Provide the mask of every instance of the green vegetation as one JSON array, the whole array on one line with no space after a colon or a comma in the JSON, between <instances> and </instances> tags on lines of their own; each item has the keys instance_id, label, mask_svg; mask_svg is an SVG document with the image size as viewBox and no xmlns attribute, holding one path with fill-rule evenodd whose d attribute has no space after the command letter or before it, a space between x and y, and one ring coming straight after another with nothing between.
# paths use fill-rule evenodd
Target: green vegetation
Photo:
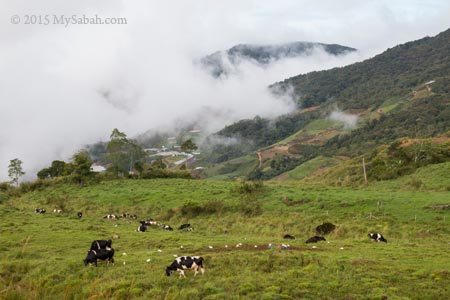
<instances>
[{"instance_id":1,"label":"green vegetation","mask_svg":"<svg viewBox=\"0 0 450 300\"><path fill-rule=\"evenodd\" d=\"M11 179L11 183L17 185L19 184L19 178L24 175L25 175L25 173L22 168L22 163L23 163L20 159L16 158L12 160L11 159L8 169L8 175Z\"/></svg>"},{"instance_id":2,"label":"green vegetation","mask_svg":"<svg viewBox=\"0 0 450 300\"><path fill-rule=\"evenodd\" d=\"M390 144L401 138L417 138L422 139L441 136L447 132L450 127L450 78L448 74L450 67L450 59L447 54L450 50L450 29L434 37L429 37L397 46L365 61L340 68L306 74L293 77L272 86L274 92L287 91L293 88L299 105L303 110L272 120L257 117L251 120L243 120L229 126L218 132L217 136L240 141L234 145L217 145L204 151L205 162L223 163L235 158L270 146L285 145L289 146L289 153L280 153L288 163L282 163L283 167L276 169L266 165L241 176L265 179L273 178L298 166L319 155L331 158L338 156L358 157L380 146ZM329 120L328 116L336 109L359 118L355 128L345 127L343 123ZM307 149L307 155L299 159L298 154ZM277 161L273 164L280 165Z\"/></svg>"},{"instance_id":3,"label":"green vegetation","mask_svg":"<svg viewBox=\"0 0 450 300\"><path fill-rule=\"evenodd\" d=\"M316 172L335 166L339 164L340 160L334 158L330 158L318 156L304 163L292 170L284 173L274 180L282 180L280 181L289 180L300 180L312 175Z\"/></svg>"},{"instance_id":4,"label":"green vegetation","mask_svg":"<svg viewBox=\"0 0 450 300\"><path fill-rule=\"evenodd\" d=\"M449 297L450 271L448 265L449 210L435 210L425 208L432 205L448 204L448 192L428 190L426 184L413 192L409 186L371 186L355 189L280 183L222 182L206 180L156 179L152 180L113 180L85 186L63 183L56 183L15 196L10 193L11 188L0 186L0 231L2 259L0 263L0 299L289 299L444 299ZM201 255L205 258L206 274L195 278L188 270L186 279L165 276L164 269L174 259L173 255ZM98 267L84 266L82 262L92 239L110 239L114 234L121 238L112 240L117 263L112 267L100 262ZM120 219L114 222L103 218L106 213L137 213L140 219L152 218L175 227L188 221L194 228L193 232L177 231L170 232L151 227L146 233L135 232L139 220ZM318 243L315 248L303 242L315 234L316 227L328 221L337 227L326 236L327 242ZM388 244L370 242L366 234L371 231L380 231L388 240ZM277 246L287 241L281 238L286 232L296 236L288 250L280 250ZM49 213L43 215L34 213L34 207L45 207ZM62 214L51 213L54 207L64 209ZM79 220L75 214L83 210L83 218Z\"/></svg>"},{"instance_id":5,"label":"green vegetation","mask_svg":"<svg viewBox=\"0 0 450 300\"><path fill-rule=\"evenodd\" d=\"M272 120L257 117L230 125L209 138L202 150L200 161L209 167L193 171L170 167L170 160L157 157L149 162L140 145L115 128L109 143L95 144L90 150L77 152L70 162L56 161L38 173L40 179L15 186L0 182L0 299L335 299L450 299L449 235L450 231L450 102L449 51L450 29L439 35L395 47L369 60L343 68L297 76L277 85L278 90L293 86L304 110ZM205 259L206 275L195 278L188 271L186 279L165 276L164 269L178 255L202 255ZM114 238L116 266L85 267L82 261L92 240ZM190 223L195 231L164 231L155 226L144 233L135 231L140 221L150 218L177 228L182 223ZM336 109L359 116L357 127L351 129L327 117ZM304 242L315 234L319 225L327 240L313 246ZM106 174L93 174L90 169L93 159L108 166ZM102 217L107 214L138 214L138 220L121 218L115 222ZM367 238L368 232L381 232L389 243L374 243ZM12 179L18 184L20 163L11 161ZM185 136L182 150L193 152L196 144ZM169 137L159 135L154 142L162 145ZM285 233L298 237L286 246ZM46 215L34 213L34 207L47 208ZM83 219L76 216L76 211L83 211ZM61 209L63 213L51 213L55 209ZM238 181L251 178L259 181Z\"/></svg>"},{"instance_id":6,"label":"green vegetation","mask_svg":"<svg viewBox=\"0 0 450 300\"><path fill-rule=\"evenodd\" d=\"M450 162L450 139L446 137L426 139L400 139L389 145L383 145L364 155L367 177L370 182L393 179L412 174L423 167L441 163ZM309 182L319 182L325 184L350 185L355 186L364 183L362 156L344 162L340 165L305 180ZM435 178L439 181L441 179Z\"/></svg>"}]
</instances>

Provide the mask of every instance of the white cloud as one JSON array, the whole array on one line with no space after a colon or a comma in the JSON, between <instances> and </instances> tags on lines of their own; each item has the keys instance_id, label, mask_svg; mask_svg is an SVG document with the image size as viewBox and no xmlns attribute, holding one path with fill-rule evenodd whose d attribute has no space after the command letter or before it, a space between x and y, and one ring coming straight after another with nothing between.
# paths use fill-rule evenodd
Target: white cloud
<instances>
[{"instance_id":1,"label":"white cloud","mask_svg":"<svg viewBox=\"0 0 450 300\"><path fill-rule=\"evenodd\" d=\"M356 115L346 113L339 110L334 110L336 111L331 112L329 116L329 119L336 121L338 121L344 123L346 127L353 128L356 126L358 120L358 116Z\"/></svg>"},{"instance_id":2,"label":"white cloud","mask_svg":"<svg viewBox=\"0 0 450 300\"><path fill-rule=\"evenodd\" d=\"M200 112L215 112L211 127L216 128L241 118L251 118L256 114L270 117L289 111L293 106L288 102L273 98L266 89L269 84L300 73L343 65L365 58L398 43L428 35L433 35L448 28L449 5L444 2L393 2L329 1L319 2L286 0L280 1L210 1L206 0L176 1L95 1L64 2L60 1L2 1L0 5L0 136L0 180L7 180L7 167L10 160L17 157L21 159L26 172L32 177L38 169L48 166L53 159L67 159L83 145L100 140L107 140L112 129L116 127L132 136L154 127L169 126L173 120L198 116ZM242 64L237 75L225 80L217 81L193 66L192 61L200 56L241 43L280 43L300 40L342 44L363 50L341 59L318 52L313 57L279 61L264 69L249 63ZM66 28L60 25L11 25L11 16L18 15L23 19L27 15L98 15L102 17L125 17L128 25L70 25Z\"/></svg>"}]
</instances>

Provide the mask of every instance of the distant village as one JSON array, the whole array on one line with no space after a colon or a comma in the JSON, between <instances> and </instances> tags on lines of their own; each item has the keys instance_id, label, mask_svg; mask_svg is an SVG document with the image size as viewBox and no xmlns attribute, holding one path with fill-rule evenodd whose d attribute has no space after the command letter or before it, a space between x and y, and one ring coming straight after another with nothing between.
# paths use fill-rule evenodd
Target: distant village
<instances>
[{"instance_id":1,"label":"distant village","mask_svg":"<svg viewBox=\"0 0 450 300\"><path fill-rule=\"evenodd\" d=\"M197 162L196 156L201 154L198 150L191 153L180 151L181 146L177 144L177 137L172 136L167 138L167 146L163 145L159 148L156 147L152 148L144 148L143 150L147 153L149 158L154 158L155 160L159 158L163 159L166 164L170 167L180 166L186 163L191 164ZM97 173L101 173L106 172L106 167L98 163L94 163L91 167L91 171ZM187 132L193 134L197 134L202 131L198 129L193 129ZM198 167L200 166L194 168L194 170L200 170L205 168L203 167Z\"/></svg>"}]
</instances>

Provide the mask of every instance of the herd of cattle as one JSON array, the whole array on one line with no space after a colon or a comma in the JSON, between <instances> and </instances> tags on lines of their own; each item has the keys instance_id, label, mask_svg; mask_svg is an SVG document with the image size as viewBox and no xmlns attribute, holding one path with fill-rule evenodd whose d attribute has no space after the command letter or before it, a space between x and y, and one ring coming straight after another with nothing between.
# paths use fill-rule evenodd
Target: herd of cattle
<instances>
[{"instance_id":1,"label":"herd of cattle","mask_svg":"<svg viewBox=\"0 0 450 300\"><path fill-rule=\"evenodd\" d=\"M97 260L107 261L107 264L111 263L114 264L114 250L112 247L112 240L94 240L91 244L86 257L83 261L85 265L92 264L97 266ZM200 256L178 256L166 269L166 275L170 276L172 271L178 271L181 279L181 277L185 277L184 270L194 270L194 276L197 276L199 269L203 275L205 271L203 263L203 258ZM144 221L139 221L140 224L136 231L139 232L146 232L148 227L158 227L164 230L173 231L172 227L165 224L159 223L153 219L149 219ZM330 233L336 226L330 223L325 223L316 227L316 232L323 234ZM136 215L125 213L118 215L112 214L108 214L103 217L105 219L115 220L122 218L137 219ZM377 242L383 242L388 243L381 233L369 233L368 237ZM316 235L306 240L306 243L315 243L326 240L322 235ZM186 223L179 226L179 230L193 231L193 229L189 223ZM46 209L42 208L35 208L34 212L40 214L46 214ZM286 233L282 238L292 240L296 239L295 236ZM80 220L83 215L81 211L77 211L77 216ZM62 213L62 209L54 209L53 213Z\"/></svg>"}]
</instances>

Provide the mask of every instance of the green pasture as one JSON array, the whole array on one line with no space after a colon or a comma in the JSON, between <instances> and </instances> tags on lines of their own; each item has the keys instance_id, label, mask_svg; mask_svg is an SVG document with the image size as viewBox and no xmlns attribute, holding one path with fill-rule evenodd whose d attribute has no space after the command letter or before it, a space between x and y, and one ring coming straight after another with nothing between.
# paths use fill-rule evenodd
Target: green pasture
<instances>
[{"instance_id":1,"label":"green pasture","mask_svg":"<svg viewBox=\"0 0 450 300\"><path fill-rule=\"evenodd\" d=\"M10 198L0 197L0 299L448 299L450 295L450 210L432 210L428 206L450 203L449 191L427 189L425 185L415 191L401 184L376 184L356 189L306 185L296 182L266 182L261 186L229 181L162 179L158 180L115 180L82 187L66 184L58 184ZM82 262L93 239L110 239L114 234L121 238L113 240L116 262L114 266L101 262L98 267L86 266ZM186 271L186 279L179 279L177 273L168 278L163 271L177 255L202 255L205 260L206 274L195 278L192 271ZM306 239L315 235L315 227L329 221L338 227L326 237L327 241L314 244L305 244ZM138 221L151 218L174 227L174 231L165 231L150 227L146 233L136 232ZM106 213L137 213L138 220L121 219L113 221L102 218ZM371 242L366 235L372 231L380 232L388 239L388 244ZM195 231L189 232L176 229L180 224L190 222ZM34 214L34 207L45 207L46 215ZM281 237L287 233L294 235L296 240L285 240ZM63 208L63 214L53 214L53 208ZM76 211L84 211L83 219L76 218ZM282 243L291 245L287 251L279 248Z\"/></svg>"}]
</instances>

